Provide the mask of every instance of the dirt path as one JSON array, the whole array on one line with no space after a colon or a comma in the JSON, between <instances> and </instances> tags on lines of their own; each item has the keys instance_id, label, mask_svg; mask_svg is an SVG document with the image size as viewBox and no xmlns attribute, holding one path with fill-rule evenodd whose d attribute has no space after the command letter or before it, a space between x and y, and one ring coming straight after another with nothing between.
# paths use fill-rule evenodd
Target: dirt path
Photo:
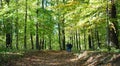
<instances>
[{"instance_id":1,"label":"dirt path","mask_svg":"<svg viewBox=\"0 0 120 66\"><path fill-rule=\"evenodd\" d=\"M12 61L7 65L4 66L120 66L120 54L118 53L119 54L114 53L98 52L90 51L86 51L80 54L71 53L64 51L32 51L34 52L29 52L25 53L21 59L14 60L10 60Z\"/></svg>"},{"instance_id":2,"label":"dirt path","mask_svg":"<svg viewBox=\"0 0 120 66\"><path fill-rule=\"evenodd\" d=\"M26 53L24 57L25 58L21 58L23 59L17 61L17 63L15 60L14 64L15 62L14 66L77 66L76 63L76 61L75 61L77 57L76 55L73 55L73 53L69 53L65 51L38 51L36 52Z\"/></svg>"}]
</instances>

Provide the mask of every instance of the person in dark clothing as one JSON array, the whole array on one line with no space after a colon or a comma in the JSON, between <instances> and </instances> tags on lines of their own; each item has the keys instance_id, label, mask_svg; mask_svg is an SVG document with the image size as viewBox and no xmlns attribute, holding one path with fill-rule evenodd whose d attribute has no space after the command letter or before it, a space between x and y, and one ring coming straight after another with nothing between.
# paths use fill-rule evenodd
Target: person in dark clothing
<instances>
[{"instance_id":1,"label":"person in dark clothing","mask_svg":"<svg viewBox=\"0 0 120 66\"><path fill-rule=\"evenodd\" d=\"M72 44L68 43L67 43L66 47L67 45L67 51L70 52L71 52L72 46Z\"/></svg>"}]
</instances>

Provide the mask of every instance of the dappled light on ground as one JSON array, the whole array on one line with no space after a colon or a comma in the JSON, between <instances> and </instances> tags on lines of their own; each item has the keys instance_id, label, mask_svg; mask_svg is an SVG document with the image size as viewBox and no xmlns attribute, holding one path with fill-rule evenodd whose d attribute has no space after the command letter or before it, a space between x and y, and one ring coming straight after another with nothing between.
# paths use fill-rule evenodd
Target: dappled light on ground
<instances>
[{"instance_id":1,"label":"dappled light on ground","mask_svg":"<svg viewBox=\"0 0 120 66\"><path fill-rule=\"evenodd\" d=\"M32 66L30 65L34 66L38 66L36 65L41 66L63 66L67 64L68 65L74 65L73 62L75 62L70 60L76 58L75 54L74 56L73 53L69 53L65 51L36 51L38 52L27 53L26 52L25 57L20 60L16 62L15 61L15 65L21 66L19 65L26 66Z\"/></svg>"},{"instance_id":2,"label":"dappled light on ground","mask_svg":"<svg viewBox=\"0 0 120 66\"><path fill-rule=\"evenodd\" d=\"M3 65L6 66L119 66L120 64L120 54L118 53L113 53L103 52L89 51L85 51L80 53L76 53L63 51L33 51L29 52L24 53L24 55L20 58L19 59L17 55L12 61L12 57L11 60L11 61Z\"/></svg>"}]
</instances>

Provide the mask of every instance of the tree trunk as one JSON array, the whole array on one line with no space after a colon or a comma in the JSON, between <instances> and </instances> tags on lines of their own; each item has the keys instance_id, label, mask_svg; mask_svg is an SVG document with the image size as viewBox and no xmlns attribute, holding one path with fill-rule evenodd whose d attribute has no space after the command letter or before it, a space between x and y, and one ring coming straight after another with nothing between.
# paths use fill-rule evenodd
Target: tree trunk
<instances>
[{"instance_id":1,"label":"tree trunk","mask_svg":"<svg viewBox=\"0 0 120 66\"><path fill-rule=\"evenodd\" d=\"M95 31L97 43L97 49L100 49L101 47L101 45L99 35L98 29L97 26Z\"/></svg>"},{"instance_id":2,"label":"tree trunk","mask_svg":"<svg viewBox=\"0 0 120 66\"><path fill-rule=\"evenodd\" d=\"M42 48L42 38L39 38L39 50L43 49Z\"/></svg>"},{"instance_id":3,"label":"tree trunk","mask_svg":"<svg viewBox=\"0 0 120 66\"><path fill-rule=\"evenodd\" d=\"M65 50L65 32L63 27L62 34L62 45L63 43L62 47L63 45L63 50Z\"/></svg>"},{"instance_id":4,"label":"tree trunk","mask_svg":"<svg viewBox=\"0 0 120 66\"><path fill-rule=\"evenodd\" d=\"M37 19L36 26L36 49L40 49L39 46L39 34L38 36L39 29L38 31L39 25L38 27L39 24ZM39 13L37 8L36 15L37 13L37 17L38 19L38 15ZM37 0L37 6L39 6L39 0Z\"/></svg>"},{"instance_id":5,"label":"tree trunk","mask_svg":"<svg viewBox=\"0 0 120 66\"><path fill-rule=\"evenodd\" d=\"M64 14L62 14L62 44L63 48L61 49L65 50L65 24L64 20L65 22ZM65 4L65 0L63 0L64 5Z\"/></svg>"},{"instance_id":6,"label":"tree trunk","mask_svg":"<svg viewBox=\"0 0 120 66\"><path fill-rule=\"evenodd\" d=\"M6 26L6 31L7 29L6 34L6 48L11 48L12 50L12 26L10 22L8 22L8 24ZM7 21L9 21L8 19Z\"/></svg>"},{"instance_id":7,"label":"tree trunk","mask_svg":"<svg viewBox=\"0 0 120 66\"><path fill-rule=\"evenodd\" d=\"M62 47L63 45L63 50L65 50L65 30L64 19L62 21L62 45L63 43ZM63 18L64 18L64 17L63 16Z\"/></svg>"},{"instance_id":8,"label":"tree trunk","mask_svg":"<svg viewBox=\"0 0 120 66\"><path fill-rule=\"evenodd\" d=\"M45 41L44 37L44 33L43 36L41 44L41 49L44 49L44 39Z\"/></svg>"},{"instance_id":9,"label":"tree trunk","mask_svg":"<svg viewBox=\"0 0 120 66\"><path fill-rule=\"evenodd\" d=\"M6 48L11 48L12 49L12 23L11 22L12 22L10 18L8 18L6 19L7 23L5 27L6 28ZM9 7L9 4L8 4L8 7ZM6 2L9 3L9 2ZM11 21L11 22L10 22Z\"/></svg>"},{"instance_id":10,"label":"tree trunk","mask_svg":"<svg viewBox=\"0 0 120 66\"><path fill-rule=\"evenodd\" d=\"M46 40L44 40L44 48L45 50L47 45L46 44Z\"/></svg>"},{"instance_id":11,"label":"tree trunk","mask_svg":"<svg viewBox=\"0 0 120 66\"><path fill-rule=\"evenodd\" d=\"M18 26L18 0L16 0L16 15L17 13L16 22L16 48L19 49L18 46L18 36L19 38L18 31L19 31Z\"/></svg>"},{"instance_id":12,"label":"tree trunk","mask_svg":"<svg viewBox=\"0 0 120 66\"><path fill-rule=\"evenodd\" d=\"M106 24L107 30L106 28L107 32L107 38L106 36L107 40L107 48L110 52L111 47L110 49L110 35L109 22L109 17L108 4L108 0L107 1L107 6L106 10L107 8L106 19Z\"/></svg>"},{"instance_id":13,"label":"tree trunk","mask_svg":"<svg viewBox=\"0 0 120 66\"><path fill-rule=\"evenodd\" d=\"M31 44L31 49L34 49L33 37L32 33L30 32Z\"/></svg>"},{"instance_id":14,"label":"tree trunk","mask_svg":"<svg viewBox=\"0 0 120 66\"><path fill-rule=\"evenodd\" d=\"M71 35L72 35L71 39L73 46L74 44L74 36L72 31Z\"/></svg>"},{"instance_id":15,"label":"tree trunk","mask_svg":"<svg viewBox=\"0 0 120 66\"><path fill-rule=\"evenodd\" d=\"M111 17L113 20L112 21L114 28L113 29L115 30L112 31L110 36L111 36L113 42L116 46L116 49L120 49L119 48L118 35L119 31L118 33L118 25L116 13L116 7L114 1L115 0L111 0L113 1L112 4L111 13Z\"/></svg>"},{"instance_id":16,"label":"tree trunk","mask_svg":"<svg viewBox=\"0 0 120 66\"><path fill-rule=\"evenodd\" d=\"M95 38L94 37L95 33L92 29L91 31L91 36L92 48L94 51L95 47L94 40Z\"/></svg>"},{"instance_id":17,"label":"tree trunk","mask_svg":"<svg viewBox=\"0 0 120 66\"><path fill-rule=\"evenodd\" d=\"M111 0L112 5L111 10L111 16L110 16L112 20L110 21L112 22L109 26L110 37L110 41L115 45L116 49L119 49L118 34L118 25L116 13L116 6L114 0Z\"/></svg>"},{"instance_id":18,"label":"tree trunk","mask_svg":"<svg viewBox=\"0 0 120 66\"><path fill-rule=\"evenodd\" d=\"M78 34L79 38L78 36L79 42L78 40L79 44L79 50L81 50L81 42L80 31Z\"/></svg>"},{"instance_id":19,"label":"tree trunk","mask_svg":"<svg viewBox=\"0 0 120 66\"><path fill-rule=\"evenodd\" d=\"M58 25L58 39L59 45L59 49L62 50L61 37L61 26L59 16L60 18L60 13L58 16L58 22L59 20ZM56 4L58 5L59 0L57 0ZM59 11L59 10L58 9L58 11Z\"/></svg>"},{"instance_id":20,"label":"tree trunk","mask_svg":"<svg viewBox=\"0 0 120 66\"><path fill-rule=\"evenodd\" d=\"M26 10L25 15L25 19L24 32L24 48L27 49L27 0L26 1Z\"/></svg>"},{"instance_id":21,"label":"tree trunk","mask_svg":"<svg viewBox=\"0 0 120 66\"><path fill-rule=\"evenodd\" d=\"M91 33L90 35L89 33L88 38L89 49L92 49L92 45L91 38Z\"/></svg>"},{"instance_id":22,"label":"tree trunk","mask_svg":"<svg viewBox=\"0 0 120 66\"><path fill-rule=\"evenodd\" d=\"M58 23L58 27L59 35L58 33L59 41L59 46L60 50L62 50L61 41L61 34L60 23Z\"/></svg>"},{"instance_id":23,"label":"tree trunk","mask_svg":"<svg viewBox=\"0 0 120 66\"><path fill-rule=\"evenodd\" d=\"M86 43L86 39L85 28L84 29L84 47L85 51L87 48Z\"/></svg>"},{"instance_id":24,"label":"tree trunk","mask_svg":"<svg viewBox=\"0 0 120 66\"><path fill-rule=\"evenodd\" d=\"M73 46L76 50L76 41L74 40L76 40L74 31L73 33Z\"/></svg>"},{"instance_id":25,"label":"tree trunk","mask_svg":"<svg viewBox=\"0 0 120 66\"><path fill-rule=\"evenodd\" d=\"M44 1L46 0L42 0L42 7L44 10Z\"/></svg>"},{"instance_id":26,"label":"tree trunk","mask_svg":"<svg viewBox=\"0 0 120 66\"><path fill-rule=\"evenodd\" d=\"M52 50L51 41L52 41L51 38L51 34L49 37L49 50Z\"/></svg>"},{"instance_id":27,"label":"tree trunk","mask_svg":"<svg viewBox=\"0 0 120 66\"><path fill-rule=\"evenodd\" d=\"M39 40L38 29L38 22L36 25L36 49L39 49Z\"/></svg>"},{"instance_id":28,"label":"tree trunk","mask_svg":"<svg viewBox=\"0 0 120 66\"><path fill-rule=\"evenodd\" d=\"M6 35L6 48L11 48L11 35L12 34L8 33Z\"/></svg>"},{"instance_id":29,"label":"tree trunk","mask_svg":"<svg viewBox=\"0 0 120 66\"><path fill-rule=\"evenodd\" d=\"M78 51L78 31L76 29L76 47Z\"/></svg>"}]
</instances>

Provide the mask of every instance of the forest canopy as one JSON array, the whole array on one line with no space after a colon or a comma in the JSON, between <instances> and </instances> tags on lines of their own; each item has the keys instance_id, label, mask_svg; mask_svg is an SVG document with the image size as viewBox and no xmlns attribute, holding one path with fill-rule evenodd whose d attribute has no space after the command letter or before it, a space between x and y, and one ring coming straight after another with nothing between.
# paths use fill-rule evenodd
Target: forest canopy
<instances>
[{"instance_id":1,"label":"forest canopy","mask_svg":"<svg viewBox=\"0 0 120 66\"><path fill-rule=\"evenodd\" d=\"M120 5L120 1L116 0L0 0L0 49L7 49L5 48L14 49L28 49L47 50L45 49L54 50L65 50L66 48L66 44L70 42L73 46L73 50L104 50L119 49L120 47L120 42L119 44L120 38L120 34L119 30L120 26Z\"/></svg>"}]
</instances>

